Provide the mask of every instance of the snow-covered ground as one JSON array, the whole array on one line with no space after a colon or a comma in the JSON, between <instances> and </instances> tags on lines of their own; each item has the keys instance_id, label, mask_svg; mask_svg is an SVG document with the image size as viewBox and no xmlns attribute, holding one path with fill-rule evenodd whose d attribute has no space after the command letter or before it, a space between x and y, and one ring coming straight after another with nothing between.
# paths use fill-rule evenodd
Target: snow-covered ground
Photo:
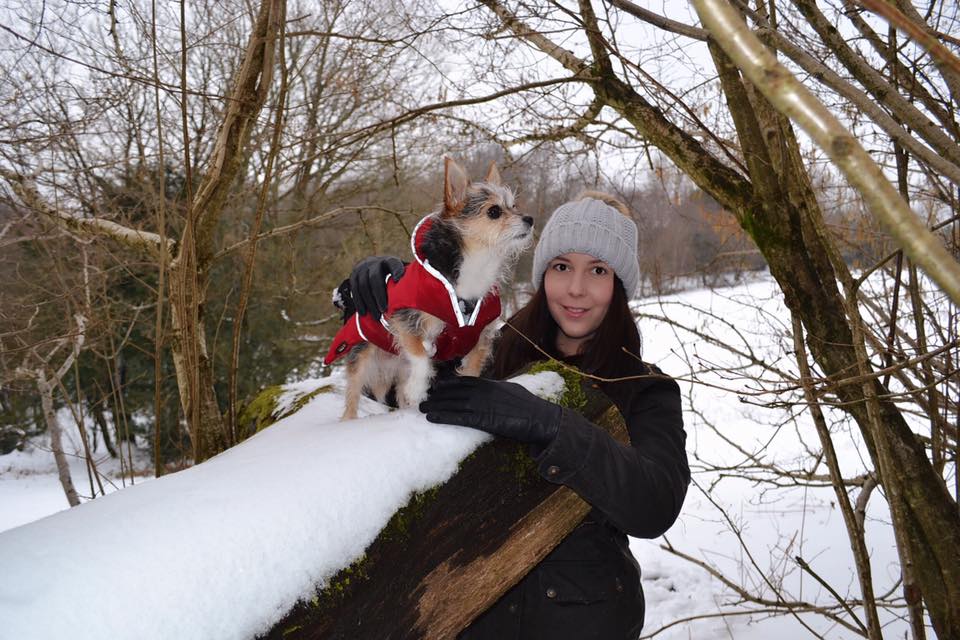
<instances>
[{"instance_id":1,"label":"snow-covered ground","mask_svg":"<svg viewBox=\"0 0 960 640\"><path fill-rule=\"evenodd\" d=\"M32 439L24 451L16 451L0 456L0 532L16 527L69 508L68 502L58 478L56 466L46 437ZM100 482L96 483L88 471L78 430L69 411L64 409L59 416L64 428L64 445L71 471L71 477L81 500L87 500L94 495L100 495L100 487L107 495L119 489L150 480L153 470L150 452L123 444L124 461L110 457L100 438L97 442L97 448L92 451ZM92 428L92 424L87 426L89 433Z\"/></svg>"},{"instance_id":2,"label":"snow-covered ground","mask_svg":"<svg viewBox=\"0 0 960 640\"><path fill-rule=\"evenodd\" d=\"M484 436L468 429L430 425L414 412L384 413L375 403L365 402L363 424L339 425L340 396L320 394L295 414L205 464L155 480L137 477L137 484L47 519L67 507L50 455L42 446L0 458L0 638L119 638L132 628L142 638L250 638L296 598L362 551L388 516L414 492L442 481ZM763 406L772 398L752 395L747 379L759 371L720 372L735 361L728 351L654 317L663 316L744 351L744 346L782 370L796 370L789 358L790 328L771 281L761 280L717 291L691 291L664 299L638 301L645 358L682 380L690 461L695 473L681 517L664 539L631 541L643 569L648 611L644 637L666 627L657 638L812 638L805 624L826 638L850 638L856 634L818 615L770 616L758 605L741 603L736 593L704 568L661 548L666 545L713 567L731 581L766 598L833 604L831 594L796 564L797 555L842 595L860 591L842 520L831 488L774 488L758 464L752 480L736 478L721 470L751 460L793 469L809 463L809 450L820 446L807 419L787 420L788 410ZM879 593L894 585L900 570L882 496L875 492L868 511L868 546ZM858 437L838 422L836 444L844 472L851 476L863 469ZM72 477L81 492L89 492L86 468L75 458ZM885 637L903 637L907 625L887 615ZM301 381L290 393L301 393L334 380ZM115 463L102 461L101 470L116 473ZM98 594L102 607L90 607L91 594ZM389 482L378 472L389 464ZM257 581L242 579L255 570Z\"/></svg>"}]
</instances>

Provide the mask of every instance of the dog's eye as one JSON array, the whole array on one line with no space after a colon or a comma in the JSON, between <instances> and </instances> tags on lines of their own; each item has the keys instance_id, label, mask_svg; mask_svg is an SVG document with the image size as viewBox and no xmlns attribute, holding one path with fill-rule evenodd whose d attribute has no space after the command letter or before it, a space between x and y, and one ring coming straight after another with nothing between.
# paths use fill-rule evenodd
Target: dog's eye
<instances>
[{"instance_id":1,"label":"dog's eye","mask_svg":"<svg viewBox=\"0 0 960 640\"><path fill-rule=\"evenodd\" d=\"M492 205L487 211L488 218L494 219L498 219L502 215L502 211L500 207L496 205Z\"/></svg>"}]
</instances>

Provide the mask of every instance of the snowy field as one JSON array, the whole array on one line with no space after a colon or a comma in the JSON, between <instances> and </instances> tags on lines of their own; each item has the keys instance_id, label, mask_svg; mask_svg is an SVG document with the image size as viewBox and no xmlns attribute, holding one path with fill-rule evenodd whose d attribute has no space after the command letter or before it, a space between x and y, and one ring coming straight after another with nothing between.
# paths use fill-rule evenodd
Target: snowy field
<instances>
[{"instance_id":1,"label":"snowy field","mask_svg":"<svg viewBox=\"0 0 960 640\"><path fill-rule=\"evenodd\" d=\"M0 638L123 638L133 629L140 638L250 638L303 592L343 567L343 558L358 556L390 515L411 493L443 481L484 437L473 430L431 425L413 412L384 413L373 401L361 406L367 417L345 428L337 423L341 398L335 393L318 395L300 411L205 464L154 481L140 475L132 488L117 479L118 465L103 455L99 467L113 481L112 494L46 519L68 508L49 453L39 441L30 449L0 457ZM792 420L788 409L763 406L771 397L753 395L748 378L759 372L745 368L725 349L709 344L708 334L792 373L790 324L769 279L738 286L637 302L646 359L682 380L688 451L694 478L680 519L663 539L631 541L643 569L648 612L644 634L666 639L787 639L814 637L805 625L826 638L853 638L857 634L816 614L771 616L762 605L741 602L732 583L772 601L783 599L823 605L835 605L831 594L794 561L801 556L823 580L844 596L859 592L842 518L831 488L773 487L762 465L794 469L809 466L810 452L820 449L816 434L804 416ZM868 508L868 540L878 593L895 585L899 570L885 503L877 491ZM835 440L844 474L853 476L863 470L857 435L838 420ZM72 474L79 492L90 493L85 465L74 457ZM337 377L291 384L291 397L327 383L340 384ZM884 637L903 638L907 624L887 614ZM702 567L661 548L668 545L722 573L728 585ZM751 462L751 479L732 477L729 468ZM528 382L550 393L548 378ZM657 315L690 328L701 335L672 326ZM91 594L98 594L104 608L90 606ZM381 470L390 465L389 483Z\"/></svg>"}]
</instances>

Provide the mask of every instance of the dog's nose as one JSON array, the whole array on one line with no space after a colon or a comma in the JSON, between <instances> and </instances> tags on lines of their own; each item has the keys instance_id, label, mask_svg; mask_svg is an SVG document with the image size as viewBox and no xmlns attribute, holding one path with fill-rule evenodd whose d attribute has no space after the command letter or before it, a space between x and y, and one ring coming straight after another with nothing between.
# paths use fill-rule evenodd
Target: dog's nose
<instances>
[{"instance_id":1,"label":"dog's nose","mask_svg":"<svg viewBox=\"0 0 960 640\"><path fill-rule=\"evenodd\" d=\"M523 222L528 226L532 227L534 222L533 217L531 216L523 216Z\"/></svg>"}]
</instances>

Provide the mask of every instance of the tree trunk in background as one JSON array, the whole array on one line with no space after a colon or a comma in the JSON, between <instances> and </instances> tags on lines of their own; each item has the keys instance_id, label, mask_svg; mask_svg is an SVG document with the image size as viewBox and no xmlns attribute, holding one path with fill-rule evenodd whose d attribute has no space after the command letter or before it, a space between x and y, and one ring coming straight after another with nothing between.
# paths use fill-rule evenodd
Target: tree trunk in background
<instances>
[{"instance_id":1,"label":"tree trunk in background","mask_svg":"<svg viewBox=\"0 0 960 640\"><path fill-rule=\"evenodd\" d=\"M118 454L113 444L109 434L109 430L103 410L102 402L92 402L88 400L87 404L92 407L91 413L103 438L105 446L111 458L117 458Z\"/></svg>"},{"instance_id":2,"label":"tree trunk in background","mask_svg":"<svg viewBox=\"0 0 960 640\"><path fill-rule=\"evenodd\" d=\"M204 312L205 293L209 282L209 271L215 250L216 229L235 181L245 167L250 151L249 144L250 134L265 101L273 76L274 56L284 4L283 0L264 0L259 7L242 64L235 75L232 88L225 105L225 115L218 131L212 164L199 183L188 213L189 218L176 255L170 266L170 301L172 322L171 348L183 408L189 427L195 462L201 462L234 443L227 431L216 396L213 363L207 348Z\"/></svg>"},{"instance_id":3,"label":"tree trunk in background","mask_svg":"<svg viewBox=\"0 0 960 640\"><path fill-rule=\"evenodd\" d=\"M70 506L76 506L81 503L71 478L69 466L63 449L62 436L62 429L54 408L53 389L44 372L41 368L36 373L36 384L40 397L45 420L51 439L51 447L54 457L60 482Z\"/></svg>"},{"instance_id":4,"label":"tree trunk in background","mask_svg":"<svg viewBox=\"0 0 960 640\"><path fill-rule=\"evenodd\" d=\"M315 599L304 593L304 600L265 636L274 639L334 639L353 640L357 638L450 640L514 585L584 519L591 507L570 489L543 481L525 447L502 439L485 444L462 462L459 470L447 483L412 499L407 506L396 513L359 562L336 575ZM621 414L603 394L582 381L587 403L581 413L626 443L628 437Z\"/></svg>"},{"instance_id":5,"label":"tree trunk in background","mask_svg":"<svg viewBox=\"0 0 960 640\"><path fill-rule=\"evenodd\" d=\"M184 261L180 255L172 264L169 272L172 339L171 350L183 412L186 417L191 441L194 462L200 462L225 449L228 445L223 418L216 397L212 362L207 349L202 294L207 282L202 281L192 261Z\"/></svg>"},{"instance_id":6,"label":"tree trunk in background","mask_svg":"<svg viewBox=\"0 0 960 640\"><path fill-rule=\"evenodd\" d=\"M68 461L63 449L62 429L57 416L54 400L54 389L71 369L82 349L86 339L86 317L79 313L74 316L76 323L76 333L69 338L60 338L56 346L44 357L38 354L36 348L30 348L30 356L40 361L41 365L35 368L19 367L15 372L16 377L33 379L40 397L43 416L51 438L51 446L58 472L60 482L71 507L81 503L71 478ZM60 366L49 375L47 371L53 357L59 349L72 340L72 349Z\"/></svg>"}]
</instances>

